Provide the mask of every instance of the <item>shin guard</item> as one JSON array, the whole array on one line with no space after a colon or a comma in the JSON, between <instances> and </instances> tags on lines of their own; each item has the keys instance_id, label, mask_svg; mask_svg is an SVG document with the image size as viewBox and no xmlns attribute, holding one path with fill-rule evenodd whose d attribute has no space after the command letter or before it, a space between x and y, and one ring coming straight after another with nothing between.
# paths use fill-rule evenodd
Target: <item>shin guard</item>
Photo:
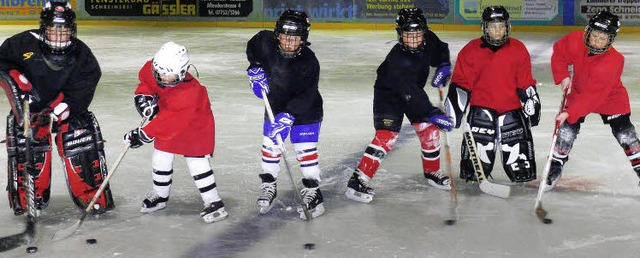
<instances>
[{"instance_id":1,"label":"shin guard","mask_svg":"<svg viewBox=\"0 0 640 258\"><path fill-rule=\"evenodd\" d=\"M106 161L104 151L104 143L100 129L97 121L91 112L87 112L76 116L74 121L61 124L56 139L56 143L63 162L68 187L72 198L75 204L81 209L85 209L87 205L100 187L104 179L107 175ZM111 192L109 186L107 186L97 200L94 206L93 212L98 214L114 208L114 204Z\"/></svg>"},{"instance_id":2,"label":"shin guard","mask_svg":"<svg viewBox=\"0 0 640 258\"><path fill-rule=\"evenodd\" d=\"M440 132L436 126L430 123L414 123L412 124L420 140L422 152L422 157L423 173L430 173L437 172L440 168Z\"/></svg>"},{"instance_id":3,"label":"shin guard","mask_svg":"<svg viewBox=\"0 0 640 258\"><path fill-rule=\"evenodd\" d=\"M624 114L626 115L614 116L603 116L603 120L611 126L612 132L615 137L627 156L635 172L640 176L640 141L637 136L635 128L630 121L630 114Z\"/></svg>"},{"instance_id":4,"label":"shin guard","mask_svg":"<svg viewBox=\"0 0 640 258\"><path fill-rule=\"evenodd\" d=\"M387 130L376 130L376 133L372 142L368 145L362 158L357 168L358 171L365 175L370 179L374 176L380 164L385 157L389 151L393 149L396 143L398 135L398 132L391 131Z\"/></svg>"}]
</instances>

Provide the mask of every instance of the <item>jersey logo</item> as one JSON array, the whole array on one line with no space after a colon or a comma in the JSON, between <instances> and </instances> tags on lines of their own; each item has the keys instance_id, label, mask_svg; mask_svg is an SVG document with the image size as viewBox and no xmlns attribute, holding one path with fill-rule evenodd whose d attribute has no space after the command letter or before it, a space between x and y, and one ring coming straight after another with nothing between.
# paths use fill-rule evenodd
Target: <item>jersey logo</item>
<instances>
[{"instance_id":1,"label":"jersey logo","mask_svg":"<svg viewBox=\"0 0 640 258\"><path fill-rule=\"evenodd\" d=\"M23 54L24 59L22 60L26 60L32 57L34 53L35 52L28 52Z\"/></svg>"}]
</instances>

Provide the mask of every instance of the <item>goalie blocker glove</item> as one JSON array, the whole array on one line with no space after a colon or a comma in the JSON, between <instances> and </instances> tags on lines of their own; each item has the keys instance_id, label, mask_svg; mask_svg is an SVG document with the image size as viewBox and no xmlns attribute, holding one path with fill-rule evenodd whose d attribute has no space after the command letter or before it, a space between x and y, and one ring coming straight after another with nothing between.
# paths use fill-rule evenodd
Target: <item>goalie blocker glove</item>
<instances>
[{"instance_id":1,"label":"goalie blocker glove","mask_svg":"<svg viewBox=\"0 0 640 258\"><path fill-rule=\"evenodd\" d=\"M525 89L525 90L518 88L517 93L520 99L523 109L524 114L528 117L531 123L531 126L537 126L540 120L540 115L541 105L537 91L535 85L532 85Z\"/></svg>"},{"instance_id":2,"label":"goalie blocker glove","mask_svg":"<svg viewBox=\"0 0 640 258\"><path fill-rule=\"evenodd\" d=\"M143 145L144 144L153 142L154 138L152 138L148 137L146 133L141 129L143 128L137 128L132 130L124 136L124 142L129 144L131 148L137 148Z\"/></svg>"}]
</instances>

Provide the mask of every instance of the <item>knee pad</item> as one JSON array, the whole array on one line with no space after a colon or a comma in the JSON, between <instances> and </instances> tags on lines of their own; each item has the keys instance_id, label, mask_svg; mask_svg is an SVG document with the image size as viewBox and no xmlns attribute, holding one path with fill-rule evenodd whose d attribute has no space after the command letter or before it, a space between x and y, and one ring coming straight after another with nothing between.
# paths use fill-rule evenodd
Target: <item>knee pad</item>
<instances>
[{"instance_id":1,"label":"knee pad","mask_svg":"<svg viewBox=\"0 0 640 258\"><path fill-rule=\"evenodd\" d=\"M15 215L23 214L27 209L26 192L24 188L24 181L26 149L26 143L23 129L21 125L16 125L14 116L10 114L7 118L7 143L8 165L8 179L7 188L10 206L13 210ZM48 205L50 197L51 173L51 138L49 133L31 141L30 150L32 158L31 163L34 169L28 172L33 176L35 195L35 203L36 209L45 209ZM31 130L35 131L41 131L50 130L48 125L43 128L36 127Z\"/></svg>"},{"instance_id":2,"label":"knee pad","mask_svg":"<svg viewBox=\"0 0 640 258\"><path fill-rule=\"evenodd\" d=\"M440 168L440 132L436 126L430 123L415 123L411 125L413 126L420 140L422 152L423 172L437 172Z\"/></svg>"},{"instance_id":3,"label":"knee pad","mask_svg":"<svg viewBox=\"0 0 640 258\"><path fill-rule=\"evenodd\" d=\"M500 130L502 158L503 167L507 175L512 182L525 182L530 181L536 178L536 167L533 142L531 133L527 118L524 115L521 110L513 110L501 115L498 119Z\"/></svg>"},{"instance_id":4,"label":"knee pad","mask_svg":"<svg viewBox=\"0 0 640 258\"><path fill-rule=\"evenodd\" d=\"M69 191L75 204L81 209L85 209L87 205L100 187L107 174L106 160L104 152L104 143L98 123L92 113L88 112L75 116L71 122L61 124L56 139L58 151L63 161ZM96 201L94 209L94 213L102 213L115 207L109 186L106 186L103 192Z\"/></svg>"},{"instance_id":5,"label":"knee pad","mask_svg":"<svg viewBox=\"0 0 640 258\"><path fill-rule=\"evenodd\" d=\"M394 148L398 137L398 132L386 130L376 130L376 133L372 142L368 145L358 166L358 170L370 178L372 178L379 166L382 161L386 156L388 152Z\"/></svg>"},{"instance_id":6,"label":"knee pad","mask_svg":"<svg viewBox=\"0 0 640 258\"><path fill-rule=\"evenodd\" d=\"M470 110L469 117L468 117L472 135L476 143L476 153L483 167L486 176L489 177L494 165L495 157L495 153L497 148L496 144L497 132L497 116L496 112L490 109L473 106ZM466 139L463 139L462 148L461 148L460 177L467 180L476 180L474 167L470 156L471 154L466 144Z\"/></svg>"}]
</instances>

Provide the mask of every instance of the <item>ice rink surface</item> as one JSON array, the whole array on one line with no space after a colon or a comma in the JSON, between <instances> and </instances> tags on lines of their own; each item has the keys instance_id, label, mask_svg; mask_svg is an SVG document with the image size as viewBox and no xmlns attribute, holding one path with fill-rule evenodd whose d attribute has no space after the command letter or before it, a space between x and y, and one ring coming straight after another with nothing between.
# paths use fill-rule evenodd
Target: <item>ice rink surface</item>
<instances>
[{"instance_id":1,"label":"ice rink surface","mask_svg":"<svg viewBox=\"0 0 640 258\"><path fill-rule=\"evenodd\" d=\"M370 205L353 202L345 199L346 182L374 134L372 119L372 100L375 71L395 42L395 31L333 30L312 30L309 39L321 65L320 90L324 99L325 117L322 127L319 148L326 213L310 222L300 220L294 206L292 190L284 166L280 176L278 199L269 215L259 215L255 202L259 192L260 154L263 102L252 95L247 83L245 42L260 29L202 28L115 27L80 26L78 36L91 47L102 68L103 76L90 109L96 114L104 134L109 167L124 147L121 136L141 121L132 103L139 69L165 41L175 41L188 47L192 62L199 70L199 80L208 88L216 121L216 150L211 161L220 193L230 217L218 223L205 224L198 215L202 207L201 199L182 158L177 156L170 200L166 209L146 216L139 213L141 201L152 186L150 157L153 149L150 145L128 151L112 180L111 185L117 209L98 217L89 216L78 232L68 239L52 242L53 234L77 221L81 213L71 202L59 161L54 161L51 205L38 218L37 254L26 254L26 246L2 253L0 257L427 257L634 257L640 252L640 190L638 180L621 148L597 114L587 117L557 189L543 196L543 204L554 224L541 224L533 212L538 182L515 186L510 199L501 199L482 193L477 186L457 180L460 218L457 224L449 227L442 222L449 216L449 193L429 187L421 172L420 145L411 126L405 121L396 149L386 158L372 183L377 195ZM512 36L523 41L531 53L534 77L538 80L542 106L542 121L533 129L539 176L545 163L561 92L551 79L550 64L552 45L563 33L519 33L516 25ZM634 124L638 127L640 119L640 75L639 34L620 34L614 45L627 59L622 81L629 91ZM0 236L23 232L25 218L12 215L4 190L0 198ZM442 40L449 43L453 63L461 48L471 39L480 36L480 32L435 31ZM462 130L450 132L454 174L457 174ZM5 38L34 26L0 26L0 38ZM510 184L500 165L493 172L494 182ZM289 155L297 185L302 175L291 151ZM3 145L0 152L0 170L6 173L6 150ZM426 89L433 103L438 103L438 91L427 85ZM9 114L6 97L0 99L0 113ZM305 243L315 243L315 250L304 250ZM98 243L90 247L84 242L92 237ZM6 186L6 176L1 176L0 185ZM4 129L5 118L2 114L0 123Z\"/></svg>"}]
</instances>

